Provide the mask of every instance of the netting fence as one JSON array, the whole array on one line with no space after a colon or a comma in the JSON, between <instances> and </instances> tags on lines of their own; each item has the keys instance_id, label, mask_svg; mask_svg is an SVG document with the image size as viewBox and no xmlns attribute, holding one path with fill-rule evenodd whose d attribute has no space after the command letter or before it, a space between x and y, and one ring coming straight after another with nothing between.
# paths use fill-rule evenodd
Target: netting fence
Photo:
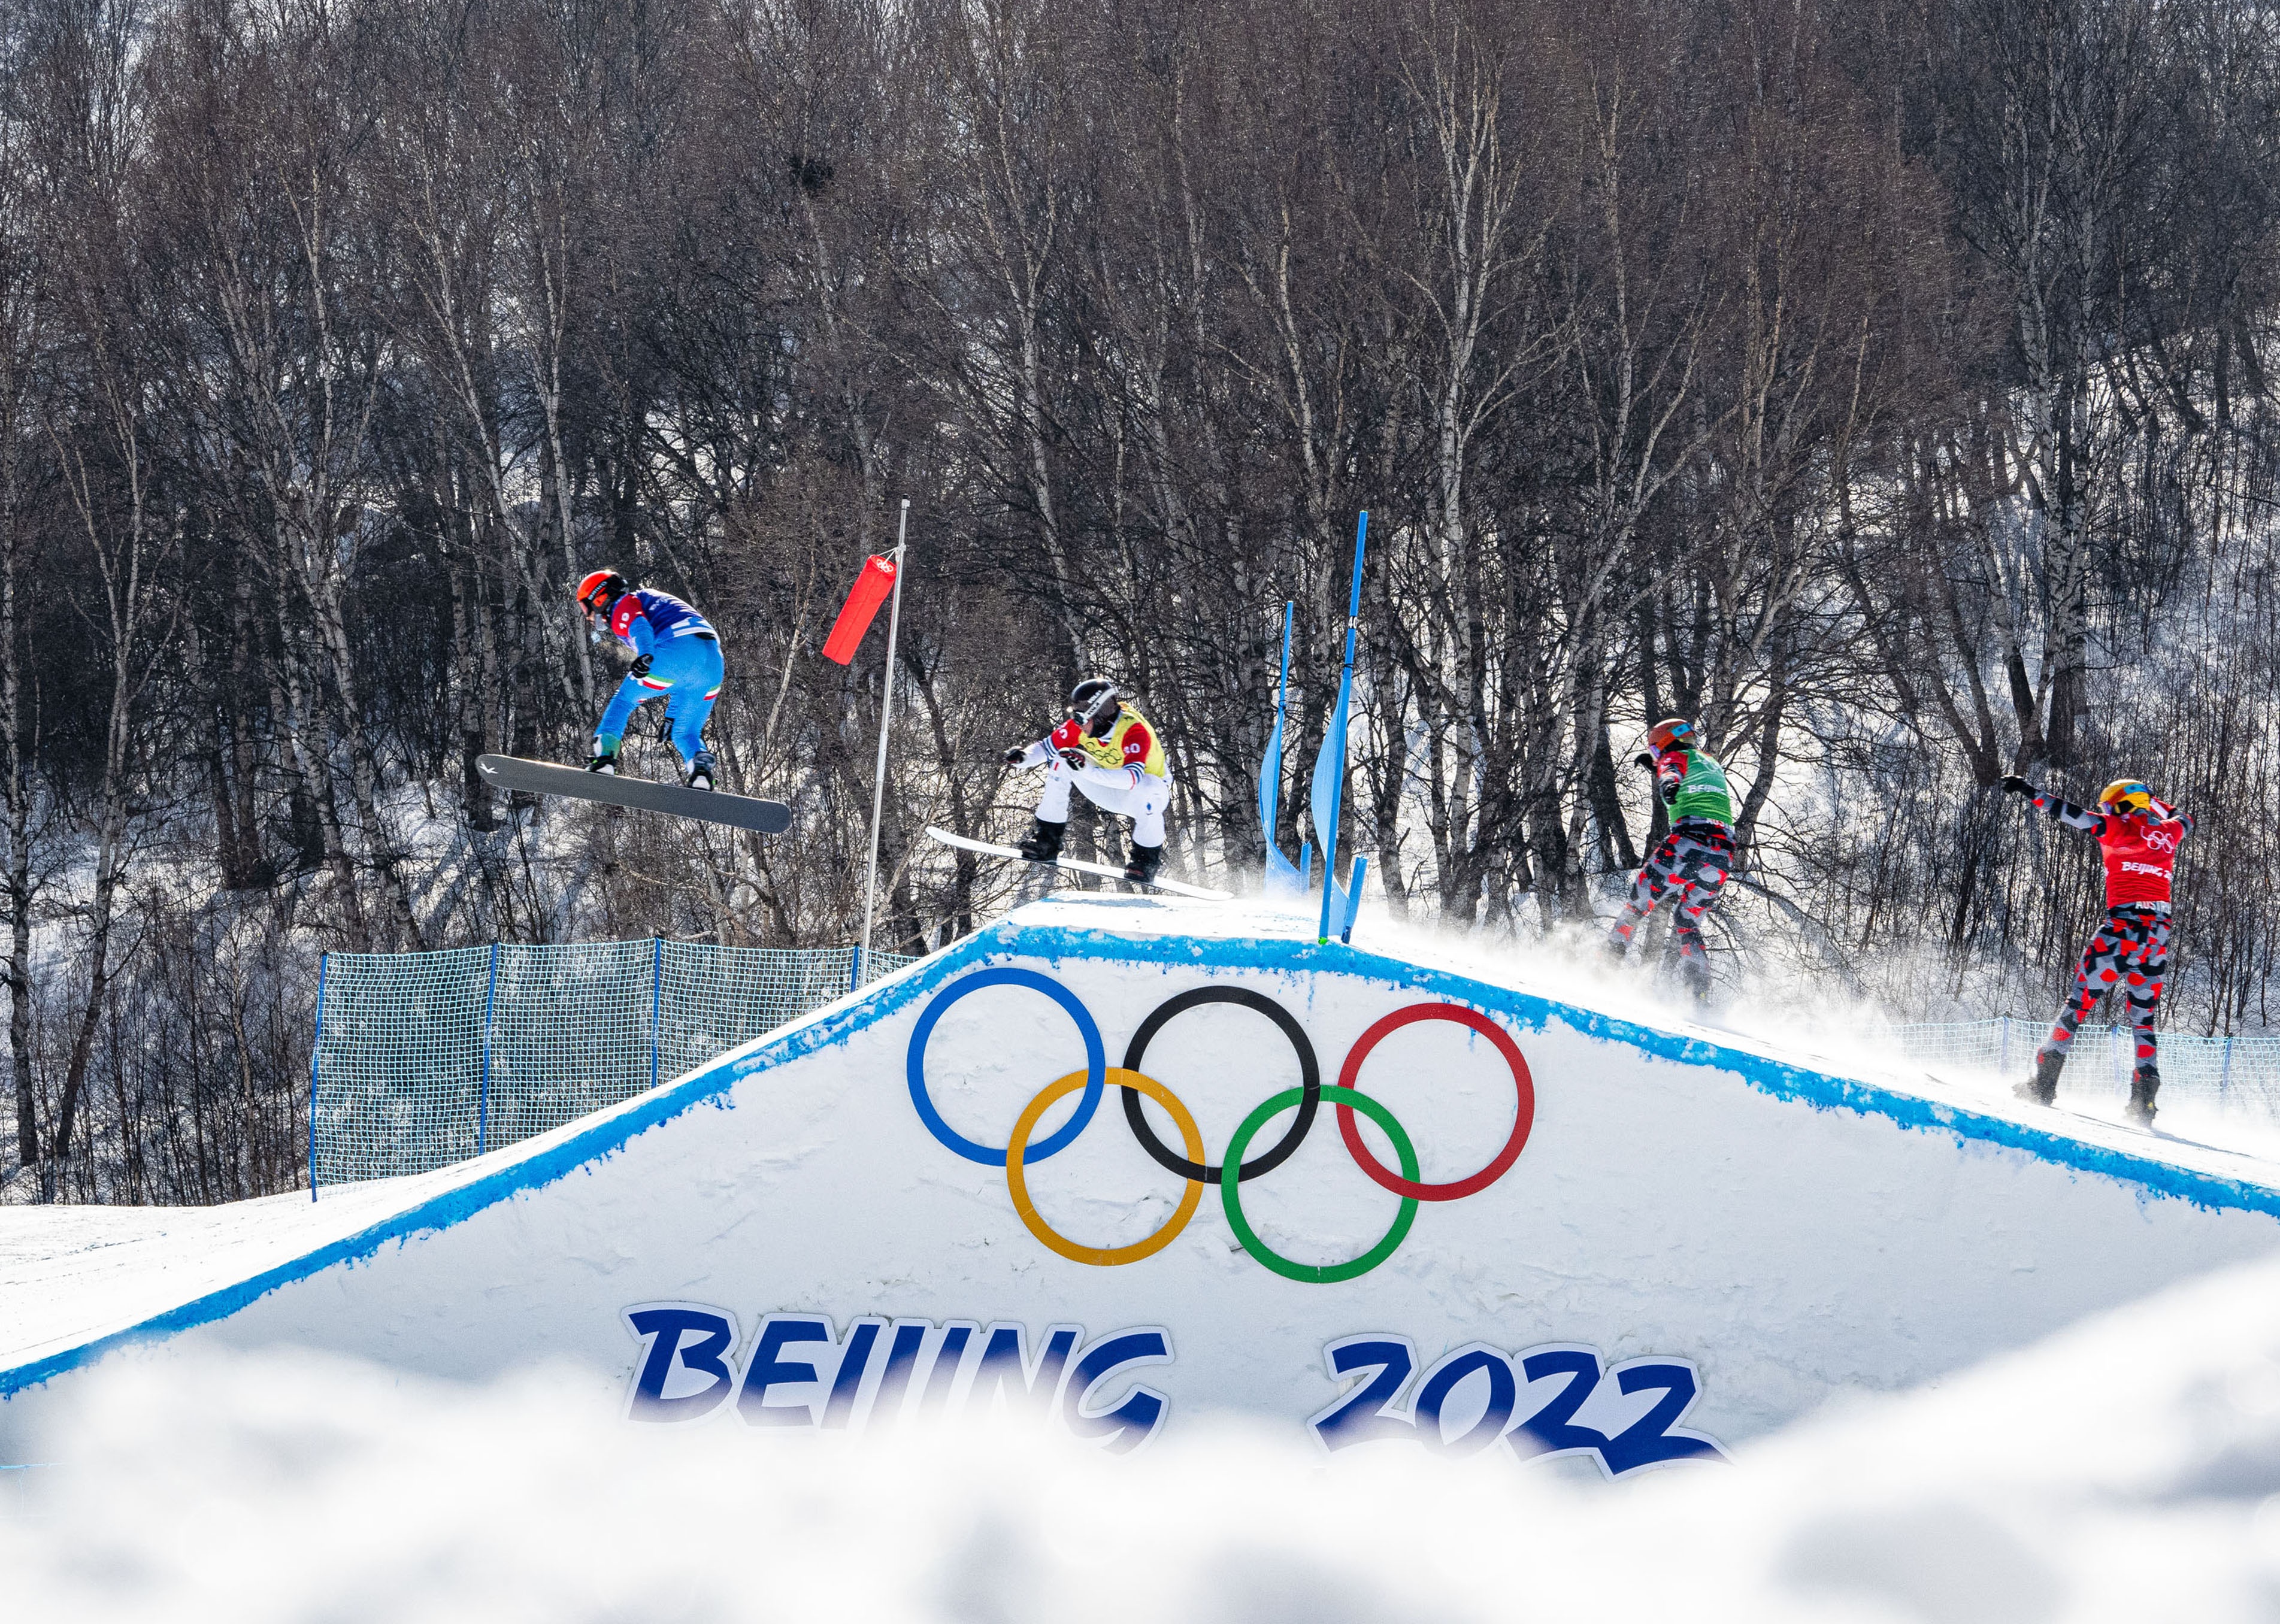
<instances>
[{"instance_id":1,"label":"netting fence","mask_svg":"<svg viewBox=\"0 0 2280 1624\"><path fill-rule=\"evenodd\" d=\"M2233 1037L2207 1036L2163 1031L2158 1035L2158 1064L2161 1078L2161 1104L2191 1103L2280 1127L2280 1036L2260 1034ZM1932 1068L1940 1066L2022 1077L2031 1069L2037 1047L2049 1028L2048 1021L2002 1017L1976 1022L1897 1027L1893 1034L1904 1053ZM2127 1027L2084 1025L2076 1035L2060 1082L2061 1097L2127 1099L2135 1052L2133 1035Z\"/></svg>"},{"instance_id":2,"label":"netting fence","mask_svg":"<svg viewBox=\"0 0 2280 1624\"><path fill-rule=\"evenodd\" d=\"M312 1095L310 1162L312 1186L427 1171L520 1141L640 1093L828 1002L853 986L856 949L756 950L654 940L568 945L498 944L415 954L328 953L321 966ZM863 979L874 981L915 960L874 951Z\"/></svg>"}]
</instances>

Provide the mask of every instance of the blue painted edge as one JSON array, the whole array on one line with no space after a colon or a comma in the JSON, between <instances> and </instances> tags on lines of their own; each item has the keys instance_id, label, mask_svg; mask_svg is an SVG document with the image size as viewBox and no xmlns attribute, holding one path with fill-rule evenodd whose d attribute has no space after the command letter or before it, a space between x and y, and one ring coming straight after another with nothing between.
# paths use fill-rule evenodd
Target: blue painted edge
<instances>
[{"instance_id":1,"label":"blue painted edge","mask_svg":"<svg viewBox=\"0 0 2280 1624\"><path fill-rule=\"evenodd\" d=\"M128 1346L179 1334L226 1318L283 1286L454 1225L497 1203L551 1184L697 1106L720 1103L738 1079L831 1047L914 1003L970 966L998 959L1115 960L1175 968L1230 968L1286 974L1336 973L1465 1003L1534 1030L1557 1020L1584 1035L1629 1046L1658 1059L1725 1071L1775 1098L1883 1119L1902 1128L2015 1150L2044 1161L2214 1210L2243 1210L2280 1219L2280 1189L2237 1180L1777 1060L1344 944L1281 939L1120 935L1105 930L1002 922L971 936L803 1024L725 1055L546 1147L297 1258L121 1330L0 1372L0 1400L12 1397Z\"/></svg>"}]
</instances>

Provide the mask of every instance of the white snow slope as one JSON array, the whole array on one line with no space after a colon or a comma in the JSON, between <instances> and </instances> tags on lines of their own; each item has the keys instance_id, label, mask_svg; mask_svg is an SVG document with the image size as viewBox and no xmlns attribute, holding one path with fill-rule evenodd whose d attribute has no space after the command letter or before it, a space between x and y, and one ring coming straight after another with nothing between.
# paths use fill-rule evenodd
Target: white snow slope
<instances>
[{"instance_id":1,"label":"white snow slope","mask_svg":"<svg viewBox=\"0 0 2280 1624\"><path fill-rule=\"evenodd\" d=\"M582 1372L535 1372L466 1389L303 1353L115 1362L80 1388L55 1439L66 1465L0 1477L0 1564L17 1616L95 1624L287 1624L418 1620L424 1624L723 1624L804 1618L922 1624L1096 1620L1100 1624L1525 1624L1533 1620L1730 1620L1775 1624L2261 1624L2280 1614L2280 1265L2242 1265L2082 1326L1924 1393L1852 1404L1740 1450L1737 1467L1674 1471L1591 1495L1487 1458L1452 1464L1390 1441L1331 1458L1264 1426L1200 1426L1126 1460L1015 1432L906 1434L884 1447L819 1449L728 1425L643 1429L593 1410Z\"/></svg>"},{"instance_id":2,"label":"white snow slope","mask_svg":"<svg viewBox=\"0 0 2280 1624\"><path fill-rule=\"evenodd\" d=\"M1290 924L1254 912L1098 897L1038 904L916 966L615 1110L443 1173L187 1214L0 1213L0 1461L27 1459L35 1435L113 1355L306 1347L430 1376L477 1380L554 1359L590 1410L675 1431L879 1432L926 1417L1030 1412L1112 1454L1229 1411L1317 1451L1565 1459L1597 1476L1705 1459L1841 1393L1917 1385L2280 1241L2280 1192L2263 1163L2048 1112L2018 1112L1924 1083L1838 1075L1726 1034L1635 1022L1411 958L1289 938ZM1214 1163L1252 1118L1241 1183L1182 1180L1141 1149L1117 1070L1144 1031L1141 1074L1182 1103ZM1412 1144L1429 1199L1408 1203L1363 1170L1400 1183L1387 1112ZM1057 1081L1064 1096L1035 1107L1021 1192L999 1159L1020 1116ZM1330 1094L1296 1136L1306 1049ZM1176 1153L1181 1130L1154 1104L1144 1118Z\"/></svg>"}]
</instances>

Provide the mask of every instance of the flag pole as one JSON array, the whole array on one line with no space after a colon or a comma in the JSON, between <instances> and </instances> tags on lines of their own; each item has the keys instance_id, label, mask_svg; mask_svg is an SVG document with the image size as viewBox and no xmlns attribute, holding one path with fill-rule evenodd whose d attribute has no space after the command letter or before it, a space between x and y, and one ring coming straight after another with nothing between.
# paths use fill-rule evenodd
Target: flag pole
<instances>
[{"instance_id":1,"label":"flag pole","mask_svg":"<svg viewBox=\"0 0 2280 1624\"><path fill-rule=\"evenodd\" d=\"M900 504L897 544L892 556L896 568L890 607L890 628L882 692L882 710L870 831L863 935L854 969L854 988L859 989L867 978L873 928L885 771L887 767L891 700L909 504L906 497Z\"/></svg>"}]
</instances>

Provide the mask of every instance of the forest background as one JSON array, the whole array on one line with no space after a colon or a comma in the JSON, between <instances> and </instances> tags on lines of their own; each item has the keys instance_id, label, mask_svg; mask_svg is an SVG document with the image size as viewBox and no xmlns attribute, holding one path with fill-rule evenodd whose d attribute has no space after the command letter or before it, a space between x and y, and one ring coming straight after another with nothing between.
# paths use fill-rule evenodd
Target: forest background
<instances>
[{"instance_id":1,"label":"forest background","mask_svg":"<svg viewBox=\"0 0 2280 1624\"><path fill-rule=\"evenodd\" d=\"M1170 743L1175 871L1253 886L1264 844L1255 804L1286 597L1298 604L1282 847L1295 850L1339 657L1354 512L1374 512L1343 838L1396 916L1504 942L1603 914L1658 827L1631 752L1652 715L1694 713L1737 782L1745 884L1720 912L1722 975L1834 988L1899 1018L2047 1010L2097 908L2097 858L1992 789L2014 767L2088 797L2127 774L2193 811L2168 1022L2199 1031L2259 1030L2272 1012L2280 631L2274 598L2280 17L2248 0L15 0L0 9L0 906L9 1027L0 1199L217 1201L299 1181L317 954L662 934L748 945L843 944L857 934L882 643L843 670L816 650L855 569L913 503L884 837L889 949L939 946L1004 903L1009 875L922 841L925 823L1005 838L1026 826L1002 748L1042 734L1080 674L1126 682ZM799 820L781 841L502 801L473 770L483 750L576 761L619 666L588 641L564 582L605 563L694 601L720 627L731 677L713 728L729 788L790 800ZM635 770L668 772L665 745L634 740Z\"/></svg>"}]
</instances>

